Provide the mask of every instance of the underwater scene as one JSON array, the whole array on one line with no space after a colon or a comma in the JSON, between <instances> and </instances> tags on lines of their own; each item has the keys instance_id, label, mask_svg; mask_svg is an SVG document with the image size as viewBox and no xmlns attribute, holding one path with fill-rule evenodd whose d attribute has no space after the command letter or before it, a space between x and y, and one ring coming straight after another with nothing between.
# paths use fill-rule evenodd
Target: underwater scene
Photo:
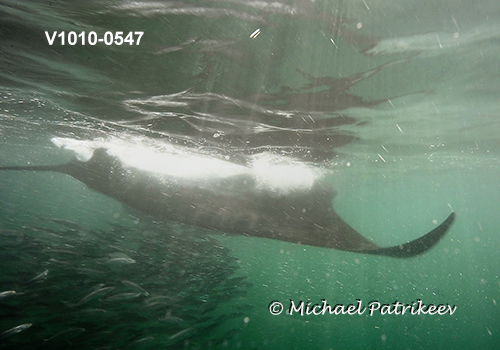
<instances>
[{"instance_id":1,"label":"underwater scene","mask_svg":"<svg viewBox=\"0 0 500 350\"><path fill-rule=\"evenodd\" d=\"M153 0L25 1L3 0L0 4L0 349L468 349L500 349L500 59L500 3L494 1L266 0Z\"/></svg>"}]
</instances>

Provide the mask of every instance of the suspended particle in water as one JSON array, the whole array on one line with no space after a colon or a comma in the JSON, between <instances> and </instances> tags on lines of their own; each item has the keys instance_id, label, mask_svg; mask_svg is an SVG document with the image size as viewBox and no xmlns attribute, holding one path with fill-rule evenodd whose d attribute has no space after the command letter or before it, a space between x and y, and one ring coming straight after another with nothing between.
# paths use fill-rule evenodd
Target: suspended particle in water
<instances>
[{"instance_id":1,"label":"suspended particle in water","mask_svg":"<svg viewBox=\"0 0 500 350\"><path fill-rule=\"evenodd\" d=\"M377 154L380 159L385 163L386 163L386 160L379 154Z\"/></svg>"},{"instance_id":2,"label":"suspended particle in water","mask_svg":"<svg viewBox=\"0 0 500 350\"><path fill-rule=\"evenodd\" d=\"M261 32L260 28L257 29L253 32L251 33L250 37L251 39L255 39Z\"/></svg>"}]
</instances>

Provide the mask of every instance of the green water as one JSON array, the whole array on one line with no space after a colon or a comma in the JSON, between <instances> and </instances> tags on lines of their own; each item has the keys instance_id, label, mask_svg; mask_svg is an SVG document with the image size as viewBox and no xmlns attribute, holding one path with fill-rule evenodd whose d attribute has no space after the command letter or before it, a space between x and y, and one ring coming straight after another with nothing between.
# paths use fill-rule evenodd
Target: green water
<instances>
[{"instance_id":1,"label":"green water","mask_svg":"<svg viewBox=\"0 0 500 350\"><path fill-rule=\"evenodd\" d=\"M458 179L448 174L435 174L433 180L414 173L412 185L401 189L399 181L384 181L376 176L366 182L371 194L366 194L366 188L352 187L335 202L340 213L360 231L382 243L390 243L413 232L412 238L433 225L414 218L421 217L433 217L433 213L447 211L444 202L441 208L424 205L434 198L445 198L454 204L453 208L460 216L444 242L423 257L409 260L399 260L355 255L344 253L271 243L264 245L255 240L242 249L243 243L233 242L231 246L243 259L243 269L255 274L255 270L261 271L256 279L262 281L259 290L249 294L262 309L268 300L278 300L288 305L290 299L318 302L324 298L331 304L351 304L360 299L365 303L376 300L382 303L411 303L418 298L425 303L457 305L455 315L430 316L402 315L360 315L281 316L260 315L258 325L253 325L263 338L267 347L304 348L313 345L323 349L336 348L410 348L460 348L473 341L487 348L495 348L495 331L498 327L498 281L496 251L499 245L498 237L486 232L495 232L498 222L495 213L498 184L494 193L483 184L493 175L493 171L483 169L480 179L477 171L464 172L462 191L435 189L435 182L449 183ZM375 179L383 182L386 188L374 185ZM396 193L406 199L392 200ZM263 250L268 258L264 260L259 257ZM482 203L473 209L468 203ZM383 242L380 232L385 234L387 242ZM423 188L430 188L425 194L421 193Z\"/></svg>"},{"instance_id":2,"label":"green water","mask_svg":"<svg viewBox=\"0 0 500 350\"><path fill-rule=\"evenodd\" d=\"M336 212L360 233L381 246L392 246L421 237L455 211L456 221L441 242L425 254L409 259L372 256L209 231L147 216L95 192L65 174L3 171L0 175L0 294L0 345L0 349L429 349L497 348L500 339L499 212L500 129L498 119L500 12L495 2L415 1L404 2L346 1L231 1L141 2L5 2L0 7L0 165L62 164L74 158L74 152L55 146L52 138L108 145L118 140L134 146L152 145L161 151L173 146L180 155L196 154L245 165L261 154L277 162L295 161L317 170L338 193L331 201ZM279 300L287 310L290 301L320 303L323 298L330 304L402 303L447 304L457 307L453 315L359 315L271 315L268 304ZM140 46L48 46L44 31L145 31Z\"/></svg>"}]
</instances>

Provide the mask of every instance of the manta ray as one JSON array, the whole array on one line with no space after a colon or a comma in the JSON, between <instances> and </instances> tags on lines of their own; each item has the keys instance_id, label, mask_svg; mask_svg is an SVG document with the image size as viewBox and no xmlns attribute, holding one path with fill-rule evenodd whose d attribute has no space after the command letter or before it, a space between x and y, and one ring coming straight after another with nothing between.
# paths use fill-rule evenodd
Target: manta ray
<instances>
[{"instance_id":1,"label":"manta ray","mask_svg":"<svg viewBox=\"0 0 500 350\"><path fill-rule=\"evenodd\" d=\"M284 193L260 188L251 174L241 174L224 177L218 177L201 182L181 177L149 172L123 163L119 158L111 155L103 148L97 148L88 162L76 160L60 165L36 166L12 166L0 167L0 170L33 171L44 171L57 172L69 175L85 184L91 189L113 198L130 207L152 216L195 226L219 231L345 251L401 258L406 258L416 256L432 248L445 234L453 222L456 215L452 212L445 221L425 235L413 241L390 247L380 247L364 237L341 218L333 209L334 190L320 181L315 181L310 188L293 189Z\"/></svg>"}]
</instances>

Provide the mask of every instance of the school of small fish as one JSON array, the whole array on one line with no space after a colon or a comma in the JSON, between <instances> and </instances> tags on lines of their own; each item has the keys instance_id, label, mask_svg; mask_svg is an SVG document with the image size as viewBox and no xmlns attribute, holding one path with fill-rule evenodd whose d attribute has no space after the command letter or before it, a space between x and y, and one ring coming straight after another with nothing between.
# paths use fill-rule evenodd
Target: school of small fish
<instances>
[{"instance_id":1,"label":"school of small fish","mask_svg":"<svg viewBox=\"0 0 500 350\"><path fill-rule=\"evenodd\" d=\"M234 277L239 265L234 257L206 232L187 232L171 224L151 223L130 227L112 223L102 231L85 229L83 223L51 218L38 218L39 225L31 227L27 225L18 231L0 229L0 348L32 349L44 347L52 349L183 349L214 348L239 342L238 335L245 325L243 321L249 314L242 312L235 313L232 304L245 305L245 297L251 285L244 277ZM251 310L251 305L246 305L244 310Z\"/></svg>"}]
</instances>

